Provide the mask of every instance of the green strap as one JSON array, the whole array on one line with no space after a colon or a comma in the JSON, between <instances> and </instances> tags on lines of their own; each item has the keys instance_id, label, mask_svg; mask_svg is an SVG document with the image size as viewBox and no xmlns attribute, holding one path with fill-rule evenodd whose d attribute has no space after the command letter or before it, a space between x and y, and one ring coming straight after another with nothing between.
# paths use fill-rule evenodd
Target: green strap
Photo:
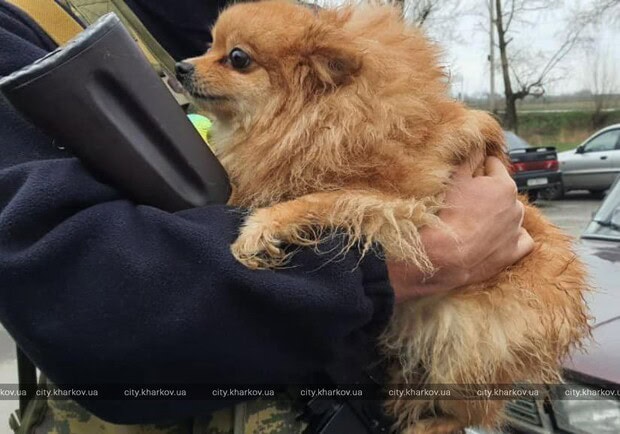
<instances>
[{"instance_id":1,"label":"green strap","mask_svg":"<svg viewBox=\"0 0 620 434\"><path fill-rule=\"evenodd\" d=\"M150 63L160 75L173 96L181 106L187 106L189 102L185 95L176 92L168 85L168 78L175 78L175 61L150 33L124 0L56 0L76 17L86 25L92 24L102 16L110 12L115 12L129 31ZM28 0L32 1L42 1L40 0Z\"/></svg>"},{"instance_id":2,"label":"green strap","mask_svg":"<svg viewBox=\"0 0 620 434\"><path fill-rule=\"evenodd\" d=\"M88 26L93 23L102 16L110 12L115 12L130 32L150 62L157 69L159 73L163 72L170 77L174 77L175 61L155 39L123 0L55 0ZM29 0L32 1L42 1L40 0Z\"/></svg>"},{"instance_id":3,"label":"green strap","mask_svg":"<svg viewBox=\"0 0 620 434\"><path fill-rule=\"evenodd\" d=\"M121 15L128 23L130 27L137 35L140 40L145 44L147 48L159 62L169 77L175 77L175 61L150 33L138 18L123 0L111 0Z\"/></svg>"}]
</instances>

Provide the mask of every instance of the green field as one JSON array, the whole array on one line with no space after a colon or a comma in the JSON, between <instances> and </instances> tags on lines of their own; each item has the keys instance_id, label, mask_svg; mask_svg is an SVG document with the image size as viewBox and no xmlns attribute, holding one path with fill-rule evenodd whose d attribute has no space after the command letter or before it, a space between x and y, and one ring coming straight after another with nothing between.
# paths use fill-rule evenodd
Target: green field
<instances>
[{"instance_id":1,"label":"green field","mask_svg":"<svg viewBox=\"0 0 620 434\"><path fill-rule=\"evenodd\" d=\"M555 146L560 151L571 149L575 147L597 130L602 127L620 122L620 110L605 112L605 117L599 128L593 127L592 112L588 111L546 112L522 112L519 116L519 135L533 145L538 146Z\"/></svg>"},{"instance_id":2,"label":"green field","mask_svg":"<svg viewBox=\"0 0 620 434\"><path fill-rule=\"evenodd\" d=\"M559 97L528 98L517 102L517 108L519 112L542 111L574 111L593 112L595 108L595 101L591 97L587 98ZM620 109L620 95L609 95L605 98L604 107L608 109Z\"/></svg>"},{"instance_id":3,"label":"green field","mask_svg":"<svg viewBox=\"0 0 620 434\"><path fill-rule=\"evenodd\" d=\"M564 96L546 96L539 98L528 98L517 102L519 121L518 135L522 137L534 146L555 146L560 151L575 148L592 134L604 127L610 125L620 123L620 94L606 95L604 103L605 110L594 120L595 104L593 95L584 93ZM476 99L466 98L464 102L470 107L485 110L489 109L489 99L482 98ZM503 101L498 100L497 104L501 111L497 115L501 122Z\"/></svg>"}]
</instances>

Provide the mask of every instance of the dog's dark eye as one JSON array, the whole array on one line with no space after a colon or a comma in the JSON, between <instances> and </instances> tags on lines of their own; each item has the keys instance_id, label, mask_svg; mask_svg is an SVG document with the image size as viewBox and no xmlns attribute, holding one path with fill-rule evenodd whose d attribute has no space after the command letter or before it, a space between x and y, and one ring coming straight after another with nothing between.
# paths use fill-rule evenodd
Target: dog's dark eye
<instances>
[{"instance_id":1,"label":"dog's dark eye","mask_svg":"<svg viewBox=\"0 0 620 434\"><path fill-rule=\"evenodd\" d=\"M241 70L246 68L250 65L251 61L250 57L247 53L242 50L238 48L234 48L229 55L229 61L233 68Z\"/></svg>"}]
</instances>

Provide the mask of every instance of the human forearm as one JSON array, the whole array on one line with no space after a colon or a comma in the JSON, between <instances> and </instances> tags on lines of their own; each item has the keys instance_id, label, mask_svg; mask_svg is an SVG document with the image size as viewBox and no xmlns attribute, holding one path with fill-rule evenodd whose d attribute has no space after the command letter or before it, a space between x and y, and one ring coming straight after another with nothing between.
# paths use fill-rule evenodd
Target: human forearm
<instances>
[{"instance_id":1,"label":"human forearm","mask_svg":"<svg viewBox=\"0 0 620 434\"><path fill-rule=\"evenodd\" d=\"M337 262L307 250L297 254L292 268L280 271L253 272L236 263L228 251L243 216L228 207L211 207L171 214L125 201L112 189L93 180L74 159L31 163L0 172L0 282L0 319L36 364L57 383L90 382L165 383L294 382L337 361L341 351L362 351L362 343L372 341L389 318L393 297L382 262L370 256L357 267L358 256L352 254ZM103 403L92 403L94 412L121 423L178 416L185 403L168 407L171 413L154 415L129 409L125 412L108 410Z\"/></svg>"}]
</instances>

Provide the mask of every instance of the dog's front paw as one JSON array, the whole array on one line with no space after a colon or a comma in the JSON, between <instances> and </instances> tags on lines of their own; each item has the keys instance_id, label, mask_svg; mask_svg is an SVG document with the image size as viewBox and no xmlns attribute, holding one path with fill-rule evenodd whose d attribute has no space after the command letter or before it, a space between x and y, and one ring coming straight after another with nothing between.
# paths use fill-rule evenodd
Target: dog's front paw
<instances>
[{"instance_id":1,"label":"dog's front paw","mask_svg":"<svg viewBox=\"0 0 620 434\"><path fill-rule=\"evenodd\" d=\"M281 247L282 242L270 227L256 215L251 215L242 228L239 236L236 241L232 244L231 249L232 254L237 260L250 269L259 269L276 268L283 265L286 262L287 256Z\"/></svg>"}]
</instances>

